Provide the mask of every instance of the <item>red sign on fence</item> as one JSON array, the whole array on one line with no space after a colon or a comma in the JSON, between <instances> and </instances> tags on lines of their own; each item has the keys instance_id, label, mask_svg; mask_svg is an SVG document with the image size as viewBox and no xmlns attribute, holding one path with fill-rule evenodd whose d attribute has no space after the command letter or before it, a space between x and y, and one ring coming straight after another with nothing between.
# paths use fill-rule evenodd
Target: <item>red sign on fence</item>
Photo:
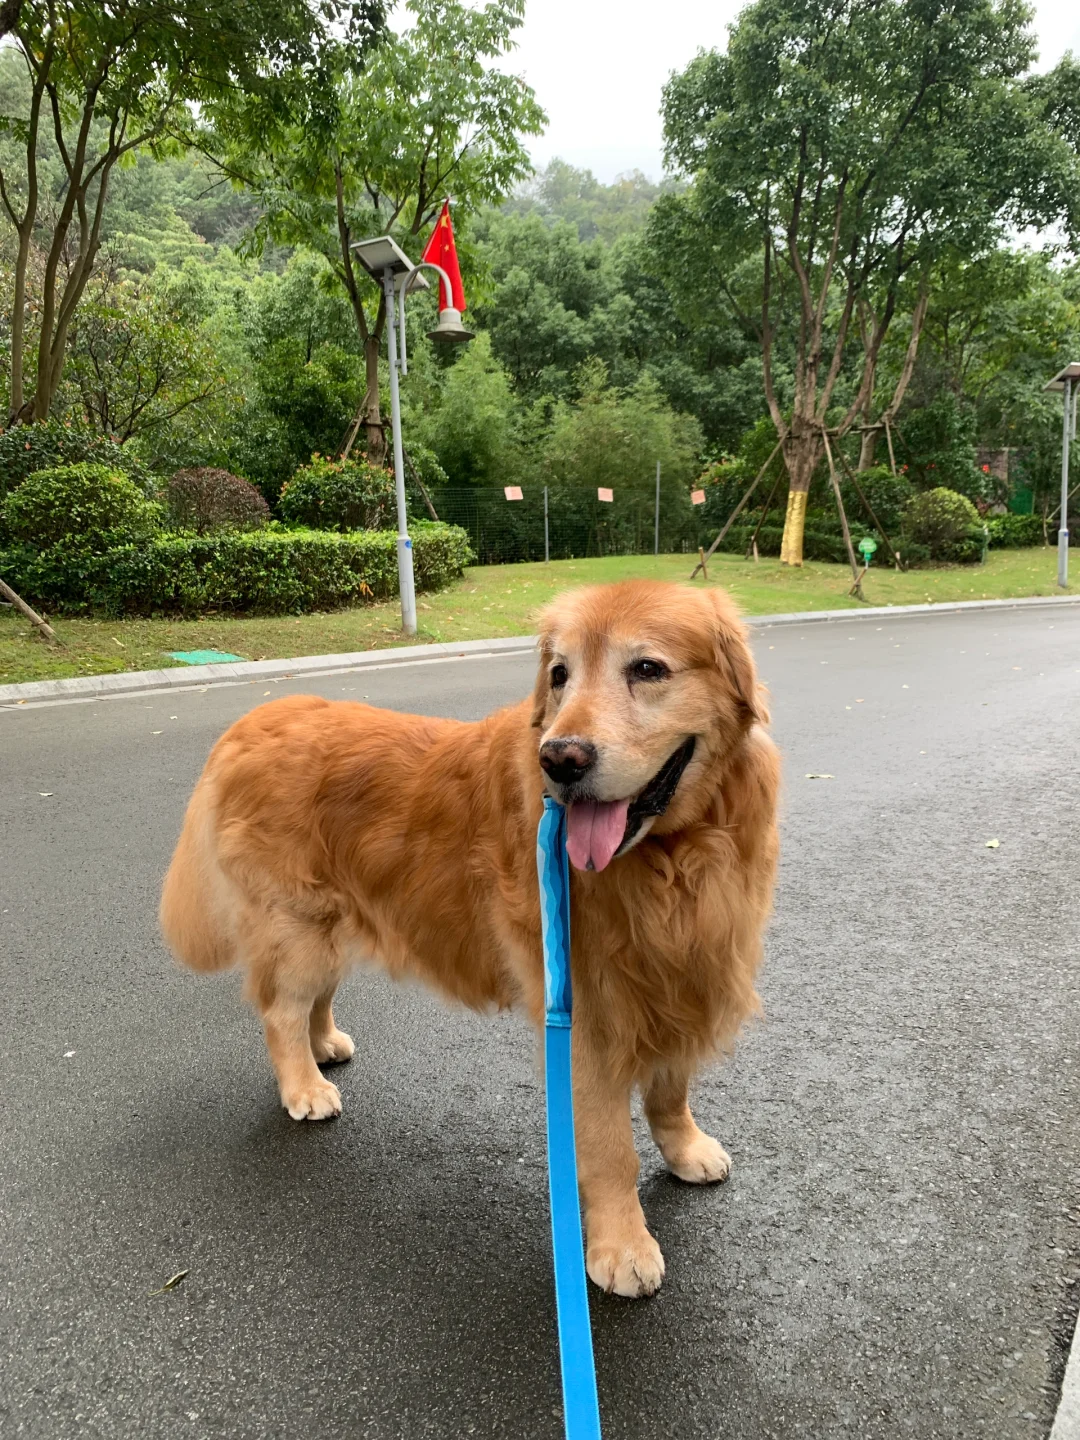
<instances>
[{"instance_id":1,"label":"red sign on fence","mask_svg":"<svg viewBox=\"0 0 1080 1440\"><path fill-rule=\"evenodd\" d=\"M523 499L523 494L521 486L506 486L504 489L504 494L507 501L519 501Z\"/></svg>"},{"instance_id":2,"label":"red sign on fence","mask_svg":"<svg viewBox=\"0 0 1080 1440\"><path fill-rule=\"evenodd\" d=\"M691 491L691 500L693 505L699 505L706 503L706 492L702 489Z\"/></svg>"},{"instance_id":3,"label":"red sign on fence","mask_svg":"<svg viewBox=\"0 0 1080 1440\"><path fill-rule=\"evenodd\" d=\"M610 503L613 502L613 490L609 488L598 487L597 493L599 501Z\"/></svg>"}]
</instances>

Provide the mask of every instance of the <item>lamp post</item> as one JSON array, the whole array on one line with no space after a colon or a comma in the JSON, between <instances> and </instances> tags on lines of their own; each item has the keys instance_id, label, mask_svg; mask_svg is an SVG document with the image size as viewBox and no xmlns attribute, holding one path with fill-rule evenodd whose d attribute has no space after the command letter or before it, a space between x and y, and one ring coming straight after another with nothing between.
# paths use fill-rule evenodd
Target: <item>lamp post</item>
<instances>
[{"instance_id":1,"label":"lamp post","mask_svg":"<svg viewBox=\"0 0 1080 1440\"><path fill-rule=\"evenodd\" d=\"M1073 362L1064 368L1043 388L1047 391L1063 391L1063 419L1061 497L1058 538L1058 585L1063 588L1068 587L1069 533L1068 529L1069 467L1070 439L1076 439L1076 412L1077 400L1080 395L1080 362Z\"/></svg>"},{"instance_id":2,"label":"lamp post","mask_svg":"<svg viewBox=\"0 0 1080 1440\"><path fill-rule=\"evenodd\" d=\"M405 301L408 290L428 288L426 279L418 273L422 268L436 271L448 297L452 295L451 283L443 268L430 262L412 263L388 235L353 243L352 249L367 272L383 286L388 326L388 351L395 486L398 529L397 556L403 632L414 636L417 629L412 543L408 534L399 392L399 372L407 375L407 358L405 334ZM443 343L458 343L471 340L474 335L462 326L459 311L449 306L440 308L438 324L428 337ZM400 329L400 355L398 345L398 325Z\"/></svg>"}]
</instances>

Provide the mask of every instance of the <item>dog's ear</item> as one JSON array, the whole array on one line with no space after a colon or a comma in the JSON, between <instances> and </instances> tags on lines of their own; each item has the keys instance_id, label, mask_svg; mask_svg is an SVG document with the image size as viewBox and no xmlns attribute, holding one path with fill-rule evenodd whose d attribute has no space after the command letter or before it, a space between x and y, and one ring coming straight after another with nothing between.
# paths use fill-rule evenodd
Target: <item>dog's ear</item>
<instances>
[{"instance_id":1,"label":"dog's ear","mask_svg":"<svg viewBox=\"0 0 1080 1440\"><path fill-rule=\"evenodd\" d=\"M705 593L714 614L714 644L716 664L731 686L749 722L767 724L769 719L764 689L759 683L746 629L730 600L722 592L714 590Z\"/></svg>"}]
</instances>

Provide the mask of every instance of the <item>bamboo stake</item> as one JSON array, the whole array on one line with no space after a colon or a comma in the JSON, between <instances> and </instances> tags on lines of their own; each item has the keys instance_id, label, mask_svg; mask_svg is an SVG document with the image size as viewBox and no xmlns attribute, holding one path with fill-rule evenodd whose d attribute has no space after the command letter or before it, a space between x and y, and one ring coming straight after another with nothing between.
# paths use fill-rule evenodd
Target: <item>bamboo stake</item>
<instances>
[{"instance_id":1,"label":"bamboo stake","mask_svg":"<svg viewBox=\"0 0 1080 1440\"><path fill-rule=\"evenodd\" d=\"M403 450L403 455L412 477L420 491L426 507L432 520L438 521L439 519L429 495L407 451Z\"/></svg>"},{"instance_id":2,"label":"bamboo stake","mask_svg":"<svg viewBox=\"0 0 1080 1440\"><path fill-rule=\"evenodd\" d=\"M753 550L755 560L757 560L757 539L768 513L784 472L780 471L777 476L772 489L766 501L762 514L752 535L747 550L747 555Z\"/></svg>"},{"instance_id":3,"label":"bamboo stake","mask_svg":"<svg viewBox=\"0 0 1080 1440\"><path fill-rule=\"evenodd\" d=\"M862 573L856 560L850 532L837 477L827 430L822 424L822 432L826 454L828 459L830 478L842 524L842 528L851 566L854 582L849 593L865 601L861 586Z\"/></svg>"},{"instance_id":4,"label":"bamboo stake","mask_svg":"<svg viewBox=\"0 0 1080 1440\"><path fill-rule=\"evenodd\" d=\"M883 540L894 562L900 569L898 555L891 543L883 527L877 518L842 450L838 449L839 455L848 477L852 482L862 503Z\"/></svg>"},{"instance_id":5,"label":"bamboo stake","mask_svg":"<svg viewBox=\"0 0 1080 1440\"><path fill-rule=\"evenodd\" d=\"M893 454L893 432L888 424L888 415L884 416L886 423L886 438L888 442L888 462L893 470L893 474L896 475L896 455Z\"/></svg>"},{"instance_id":6,"label":"bamboo stake","mask_svg":"<svg viewBox=\"0 0 1080 1440\"><path fill-rule=\"evenodd\" d=\"M780 450L784 441L782 436L777 443L750 486L725 523L720 533L704 555L706 561L710 558L724 539L735 519L746 505L770 464ZM696 577L698 570L703 568L703 562L699 561L690 577L691 581Z\"/></svg>"},{"instance_id":7,"label":"bamboo stake","mask_svg":"<svg viewBox=\"0 0 1080 1440\"><path fill-rule=\"evenodd\" d=\"M49 643L62 646L62 643L50 625L19 596L13 589L0 578L0 596L7 600L37 628Z\"/></svg>"}]
</instances>

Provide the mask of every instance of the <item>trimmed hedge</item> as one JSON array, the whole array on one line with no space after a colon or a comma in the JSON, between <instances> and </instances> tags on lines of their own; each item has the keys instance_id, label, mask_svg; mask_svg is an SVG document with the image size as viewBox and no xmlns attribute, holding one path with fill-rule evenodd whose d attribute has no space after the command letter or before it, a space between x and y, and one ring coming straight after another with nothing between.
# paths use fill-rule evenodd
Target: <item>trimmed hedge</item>
<instances>
[{"instance_id":1,"label":"trimmed hedge","mask_svg":"<svg viewBox=\"0 0 1080 1440\"><path fill-rule=\"evenodd\" d=\"M995 548L1023 548L1045 544L1043 517L1036 515L1006 514L986 517L985 523L989 534L990 545Z\"/></svg>"},{"instance_id":2,"label":"trimmed hedge","mask_svg":"<svg viewBox=\"0 0 1080 1440\"><path fill-rule=\"evenodd\" d=\"M139 487L125 472L99 464L85 462L34 472L0 503L0 534L18 544L44 550L61 547L101 555L115 546L143 541L161 528L162 511L158 505L145 499Z\"/></svg>"},{"instance_id":3,"label":"trimmed hedge","mask_svg":"<svg viewBox=\"0 0 1080 1440\"><path fill-rule=\"evenodd\" d=\"M203 466L178 470L166 481L162 497L172 526L183 531L190 531L200 536L224 529L252 530L264 527L270 520L269 506L259 491L247 480L221 468Z\"/></svg>"},{"instance_id":4,"label":"trimmed hedge","mask_svg":"<svg viewBox=\"0 0 1080 1440\"><path fill-rule=\"evenodd\" d=\"M134 455L129 445L123 446L104 435L78 430L55 419L0 430L0 498L17 488L31 474L38 471L87 462L122 471L135 481L145 496L152 497L154 478L148 466Z\"/></svg>"},{"instance_id":5,"label":"trimmed hedge","mask_svg":"<svg viewBox=\"0 0 1080 1440\"><path fill-rule=\"evenodd\" d=\"M165 535L93 556L60 546L38 553L24 546L0 554L0 571L26 599L57 611L102 611L112 615L165 613L193 616L212 610L265 614L296 613L337 608L364 601L390 598L397 589L396 534L388 531L339 533L301 530L268 529L254 532L226 532L204 537ZM473 558L466 533L456 526L414 520L411 527L417 590L436 589L459 577Z\"/></svg>"},{"instance_id":6,"label":"trimmed hedge","mask_svg":"<svg viewBox=\"0 0 1080 1440\"><path fill-rule=\"evenodd\" d=\"M362 460L337 460L315 455L309 465L299 468L282 489L279 501L280 514L285 521L294 525L334 531L377 530L393 524L394 504L394 478L391 472Z\"/></svg>"}]
</instances>

